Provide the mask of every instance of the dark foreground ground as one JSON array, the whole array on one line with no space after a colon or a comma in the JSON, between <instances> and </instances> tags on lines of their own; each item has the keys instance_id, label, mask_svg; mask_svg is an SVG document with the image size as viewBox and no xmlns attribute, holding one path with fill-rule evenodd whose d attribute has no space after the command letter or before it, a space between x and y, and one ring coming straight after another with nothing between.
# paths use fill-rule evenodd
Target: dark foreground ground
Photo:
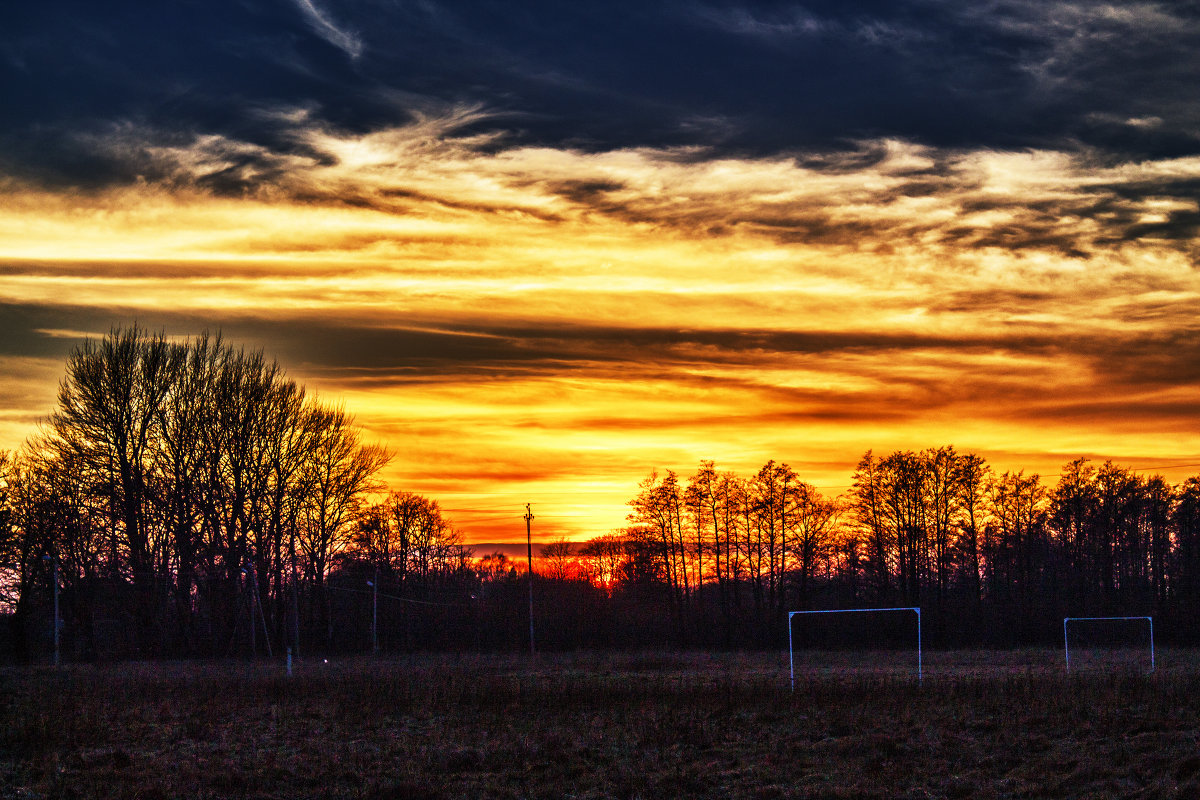
<instances>
[{"instance_id":1,"label":"dark foreground ground","mask_svg":"<svg viewBox=\"0 0 1200 800\"><path fill-rule=\"evenodd\" d=\"M925 680L918 684L908 664L887 656L865 669L860 655L801 661L795 694L789 692L787 655L595 655L526 657L426 656L330 664L305 662L288 679L282 664L210 663L49 667L0 671L0 798L458 798L671 798L1200 798L1200 656L1187 652L1160 654L1158 671L1147 676L1137 663L1105 665L1066 675L1056 653L927 654Z\"/></svg>"}]
</instances>

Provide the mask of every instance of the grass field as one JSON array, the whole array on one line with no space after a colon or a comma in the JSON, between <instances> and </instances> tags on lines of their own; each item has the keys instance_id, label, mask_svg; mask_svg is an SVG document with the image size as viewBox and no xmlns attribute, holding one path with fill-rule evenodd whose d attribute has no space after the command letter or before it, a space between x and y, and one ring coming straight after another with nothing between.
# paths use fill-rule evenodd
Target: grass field
<instances>
[{"instance_id":1,"label":"grass field","mask_svg":"<svg viewBox=\"0 0 1200 800\"><path fill-rule=\"evenodd\" d=\"M289 679L280 663L181 663L23 668L0 670L0 798L299 798L711 797L716 798L1200 798L1200 654L1167 650L1153 675L1119 662L1065 675L1059 651L927 653L924 682L915 681L911 654L804 654L794 694L789 692L787 654L592 654L537 657L429 656L298 664Z\"/></svg>"}]
</instances>

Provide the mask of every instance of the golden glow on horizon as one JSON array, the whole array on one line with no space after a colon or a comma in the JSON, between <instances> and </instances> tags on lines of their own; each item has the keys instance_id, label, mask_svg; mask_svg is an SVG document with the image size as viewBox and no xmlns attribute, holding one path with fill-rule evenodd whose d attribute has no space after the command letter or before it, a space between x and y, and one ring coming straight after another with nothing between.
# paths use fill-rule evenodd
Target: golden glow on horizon
<instances>
[{"instance_id":1,"label":"golden glow on horizon","mask_svg":"<svg viewBox=\"0 0 1200 800\"><path fill-rule=\"evenodd\" d=\"M995 458L995 467L1050 473L1078 454L1101 454L1130 462L1200 460L1200 431L1181 422L1179 408L1200 407L1196 383L1140 389L1141 376L1109 368L1103 347L1115 333L1163 339L1190 325L1200 304L1200 281L1189 249L1149 236L1118 243L1094 213L1098 194L1122 183L1200 178L1200 159L1101 166L1058 152L941 152L899 141L864 142L840 164L813 159L707 160L701 151L625 150L594 154L534 147L484 154L479 139L447 138L473 111L355 138L312 130L304 143L328 159L288 157L271 187L232 197L204 188L247 145L212 136L153 154L175 190L145 184L97 193L52 193L9 183L0 216L0 296L13 305L90 310L115 324L169 314L212 320L213 329L249 322L451 337L457 347L486 349L487 356L413 352L307 356L303 340L281 362L313 391L338 399L397 454L385 478L395 487L438 497L474 541L501 536L480 508L520 517L525 502L541 503L539 535L587 538L620 526L638 481L654 467L693 471L701 458L748 475L770 458L790 463L804 479L837 495L863 452L953 444ZM52 402L61 362L4 357L0 446L15 447ZM1131 201L1113 193L1106 207L1137 224L1160 224L1196 205L1163 196Z\"/></svg>"}]
</instances>

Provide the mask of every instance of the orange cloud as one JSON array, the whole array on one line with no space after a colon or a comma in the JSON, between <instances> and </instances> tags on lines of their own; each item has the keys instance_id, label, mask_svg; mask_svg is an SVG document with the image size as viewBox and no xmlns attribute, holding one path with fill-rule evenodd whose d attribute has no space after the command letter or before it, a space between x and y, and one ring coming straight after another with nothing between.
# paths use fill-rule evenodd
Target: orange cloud
<instances>
[{"instance_id":1,"label":"orange cloud","mask_svg":"<svg viewBox=\"0 0 1200 800\"><path fill-rule=\"evenodd\" d=\"M214 136L165 145L133 127L101 144L146 158L147 180L121 189L64 193L8 182L0 220L0 298L20 315L23 335L54 354L70 343L55 332L100 334L133 318L184 335L208 327L266 348L312 389L343 399L370 434L396 450L390 483L437 497L475 540L521 538L524 503L533 501L541 535L583 538L620 526L637 481L655 466L690 471L702 458L747 473L774 457L836 495L861 453L950 443L1007 461L999 466L1045 471L1078 454L1163 463L1200 461L1200 435L1194 431L1200 278L1192 267L1197 207L1182 186L1200 175L1200 158L1099 165L1080 153L944 151L895 140L863 142L842 155L710 159L703 150L582 151L502 147L494 137L455 136L482 113L469 109L361 137L325 130L296 113L293 152L276 153ZM53 394L55 360L12 345L0 355L10 388L0 395L0 446L16 446Z\"/></svg>"}]
</instances>

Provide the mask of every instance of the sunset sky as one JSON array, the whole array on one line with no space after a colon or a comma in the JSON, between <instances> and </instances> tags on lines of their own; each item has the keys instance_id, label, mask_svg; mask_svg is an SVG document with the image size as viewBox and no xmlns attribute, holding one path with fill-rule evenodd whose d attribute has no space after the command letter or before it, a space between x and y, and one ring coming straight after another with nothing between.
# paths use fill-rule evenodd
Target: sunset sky
<instances>
[{"instance_id":1,"label":"sunset sky","mask_svg":"<svg viewBox=\"0 0 1200 800\"><path fill-rule=\"evenodd\" d=\"M0 6L0 448L16 448L52 408L67 353L82 340L134 322L183 338L207 330L263 350L323 399L346 404L367 434L396 453L384 477L392 487L437 498L471 542L524 541L524 503L533 504L535 537L586 539L622 526L637 484L655 467L690 474L703 458L746 475L775 458L831 496L845 491L862 453L945 445L982 454L996 467L1051 475L1078 455L1159 472L1173 482L1200 471L1200 3L936 0L784 3L672 2L438 2L434 0L175 0L171 2L28 0Z\"/></svg>"}]
</instances>

